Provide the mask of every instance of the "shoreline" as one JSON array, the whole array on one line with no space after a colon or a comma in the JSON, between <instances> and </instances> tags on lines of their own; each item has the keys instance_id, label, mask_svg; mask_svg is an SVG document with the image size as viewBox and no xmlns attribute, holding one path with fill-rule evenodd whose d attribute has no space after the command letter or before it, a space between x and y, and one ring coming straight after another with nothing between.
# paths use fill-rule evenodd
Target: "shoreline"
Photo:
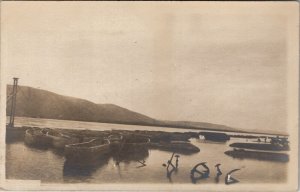
<instances>
[{"instance_id":1,"label":"shoreline","mask_svg":"<svg viewBox=\"0 0 300 192\"><path fill-rule=\"evenodd\" d=\"M45 120L50 119L48 120L63 121L74 121L78 122L95 123L111 124L118 125L125 125L142 126L147 127L145 126L154 127L160 127L168 129L168 128L179 129L189 129L197 131L210 131L214 132L233 133L251 134L262 135L281 136L287 136L289 137L291 135L284 133L277 133L257 132L250 131L234 130L226 130L210 128L199 128L191 126L179 126L163 125L143 124L135 123L137 124L132 123L112 122L101 122L91 121L77 120L65 119L61 119L41 118L31 117L15 116L18 118L26 118L41 119ZM100 131L102 130L98 130L96 131ZM76 130L77 128L73 129ZM85 128L88 129L90 128ZM163 131L165 130L160 130Z\"/></svg>"}]
</instances>

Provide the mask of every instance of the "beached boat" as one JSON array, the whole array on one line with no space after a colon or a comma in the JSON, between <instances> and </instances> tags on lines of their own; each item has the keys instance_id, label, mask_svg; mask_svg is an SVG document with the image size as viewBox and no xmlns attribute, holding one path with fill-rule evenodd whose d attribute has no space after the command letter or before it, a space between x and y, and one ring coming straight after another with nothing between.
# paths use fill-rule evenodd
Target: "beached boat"
<instances>
[{"instance_id":1,"label":"beached boat","mask_svg":"<svg viewBox=\"0 0 300 192\"><path fill-rule=\"evenodd\" d=\"M108 139L104 139L100 138L101 139L92 139L91 141L87 142L72 144L67 145L66 144L64 154L65 152L66 161L71 164L93 164L97 163L99 159L100 159L106 155L110 152L110 142Z\"/></svg>"},{"instance_id":2,"label":"beached boat","mask_svg":"<svg viewBox=\"0 0 300 192\"><path fill-rule=\"evenodd\" d=\"M200 152L200 149L196 146L190 143L191 142L179 141L172 141L170 142L166 142L152 143L150 144L152 149L157 149L165 151L169 151L184 154L189 154L196 153Z\"/></svg>"},{"instance_id":3,"label":"beached boat","mask_svg":"<svg viewBox=\"0 0 300 192\"><path fill-rule=\"evenodd\" d=\"M52 143L52 139L44 134L42 131L42 129L36 128L28 128L25 133L24 140L25 144L36 147L43 148L48 148Z\"/></svg>"},{"instance_id":4,"label":"beached boat","mask_svg":"<svg viewBox=\"0 0 300 192\"><path fill-rule=\"evenodd\" d=\"M50 130L52 131L47 131L46 136L50 138L52 141L52 146L55 148L60 149L64 149L65 146L69 144L79 143L79 139L74 137L71 137L69 136L56 131Z\"/></svg>"},{"instance_id":5,"label":"beached boat","mask_svg":"<svg viewBox=\"0 0 300 192\"><path fill-rule=\"evenodd\" d=\"M234 158L244 159L245 158L253 159L270 161L287 162L289 161L289 155L284 153L269 152L263 151L256 151L240 149L235 149L233 150L232 150L224 152L225 154Z\"/></svg>"},{"instance_id":6,"label":"beached boat","mask_svg":"<svg viewBox=\"0 0 300 192\"><path fill-rule=\"evenodd\" d=\"M287 145L274 144L268 143L233 143L229 145L231 147L247 149L263 150L276 151L285 151L289 150L289 146Z\"/></svg>"}]
</instances>

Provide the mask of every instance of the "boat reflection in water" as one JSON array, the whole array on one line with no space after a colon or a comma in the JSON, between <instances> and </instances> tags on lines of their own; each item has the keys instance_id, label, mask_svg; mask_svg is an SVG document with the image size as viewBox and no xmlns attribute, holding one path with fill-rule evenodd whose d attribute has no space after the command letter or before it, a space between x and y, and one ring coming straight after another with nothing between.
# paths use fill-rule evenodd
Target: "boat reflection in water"
<instances>
[{"instance_id":1,"label":"boat reflection in water","mask_svg":"<svg viewBox=\"0 0 300 192\"><path fill-rule=\"evenodd\" d=\"M148 148L149 148L150 139L146 137L144 137L133 135L127 135L125 136L119 137L119 141L117 141L116 136L111 146L111 154L117 166L120 162L130 163L128 162L133 161L135 161L140 162L142 166L145 166L145 159L149 156L149 152Z\"/></svg>"},{"instance_id":2,"label":"boat reflection in water","mask_svg":"<svg viewBox=\"0 0 300 192\"><path fill-rule=\"evenodd\" d=\"M121 162L130 163L128 162L134 161L139 162L143 162L143 160L147 160L145 159L149 157L149 150L146 148L140 148L134 151L126 151L116 152L112 152L112 155L113 159L116 163L117 164Z\"/></svg>"},{"instance_id":3,"label":"boat reflection in water","mask_svg":"<svg viewBox=\"0 0 300 192\"><path fill-rule=\"evenodd\" d=\"M111 158L109 154L105 154L107 155L100 156L102 157L96 160L98 161L93 163L95 164L82 164L80 165L71 163L67 161L66 160L63 166L63 177L65 182L79 182L86 181L89 179L90 179L94 172L106 166L107 166L108 163L110 158Z\"/></svg>"},{"instance_id":4,"label":"boat reflection in water","mask_svg":"<svg viewBox=\"0 0 300 192\"><path fill-rule=\"evenodd\" d=\"M107 165L111 158L115 163L118 167L120 163L128 164L132 162L138 162L140 165L136 168L140 168L146 166L146 160L149 156L149 152L148 147L149 139L139 137L139 139L133 136L129 136L123 137L114 136L107 139L94 139L89 142L80 143L71 145L67 145L65 149L65 155L66 159L63 170L64 180L71 182L78 181L87 180L97 171L106 165Z\"/></svg>"}]
</instances>

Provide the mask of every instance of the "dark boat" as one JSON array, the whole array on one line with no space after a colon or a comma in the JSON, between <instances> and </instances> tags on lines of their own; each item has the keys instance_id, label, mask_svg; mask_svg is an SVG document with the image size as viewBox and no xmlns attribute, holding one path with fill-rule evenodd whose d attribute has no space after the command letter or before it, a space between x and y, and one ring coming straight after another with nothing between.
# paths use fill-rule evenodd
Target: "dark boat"
<instances>
[{"instance_id":1,"label":"dark boat","mask_svg":"<svg viewBox=\"0 0 300 192\"><path fill-rule=\"evenodd\" d=\"M55 148L60 149L64 149L65 146L69 144L79 143L79 139L74 137L71 137L69 136L56 131L51 130L46 132L46 136L50 138L52 141L52 146Z\"/></svg>"},{"instance_id":2,"label":"dark boat","mask_svg":"<svg viewBox=\"0 0 300 192\"><path fill-rule=\"evenodd\" d=\"M110 142L109 140L100 138L101 139L92 139L92 140L88 142L67 145L66 144L64 154L65 152L66 161L70 164L82 165L83 163L84 165L91 164L96 164L99 160L102 157L106 156L110 151Z\"/></svg>"},{"instance_id":3,"label":"dark boat","mask_svg":"<svg viewBox=\"0 0 300 192\"><path fill-rule=\"evenodd\" d=\"M269 152L255 151L240 149L235 149L233 150L232 150L224 152L225 154L234 158L244 159L245 158L260 160L273 161L284 162L288 162L289 160L289 155L284 153Z\"/></svg>"},{"instance_id":4,"label":"dark boat","mask_svg":"<svg viewBox=\"0 0 300 192\"><path fill-rule=\"evenodd\" d=\"M107 139L110 141L110 147L113 151L117 151L117 153L120 149L121 144L123 140L123 136L122 135L118 135L117 134L113 135L109 135Z\"/></svg>"},{"instance_id":5,"label":"dark boat","mask_svg":"<svg viewBox=\"0 0 300 192\"><path fill-rule=\"evenodd\" d=\"M202 135L205 139L206 140L214 141L219 142L225 142L229 140L230 140L230 136L228 136L228 135L224 133L210 132L200 132L199 135L200 136Z\"/></svg>"},{"instance_id":6,"label":"dark boat","mask_svg":"<svg viewBox=\"0 0 300 192\"><path fill-rule=\"evenodd\" d=\"M158 149L160 150L174 152L182 154L189 154L196 153L200 152L200 149L194 145L189 142L183 141L170 141L172 142L167 142L151 143L151 148L154 149Z\"/></svg>"},{"instance_id":7,"label":"dark boat","mask_svg":"<svg viewBox=\"0 0 300 192\"><path fill-rule=\"evenodd\" d=\"M28 128L25 133L24 140L25 144L36 147L41 148L48 148L52 143L52 139L47 136L43 133L42 129L36 128Z\"/></svg>"},{"instance_id":8,"label":"dark boat","mask_svg":"<svg viewBox=\"0 0 300 192\"><path fill-rule=\"evenodd\" d=\"M239 148L250 149L261 150L278 151L285 151L289 150L289 146L287 145L274 144L268 143L238 143L234 143L229 145L231 147Z\"/></svg>"},{"instance_id":9,"label":"dark boat","mask_svg":"<svg viewBox=\"0 0 300 192\"><path fill-rule=\"evenodd\" d=\"M93 173L100 169L106 165L108 164L110 157L111 156L105 155L97 161L97 163L92 165L90 164L82 164L78 165L70 163L66 161L64 162L63 169L63 180L69 182L73 182L77 180L83 181L88 180L92 177Z\"/></svg>"},{"instance_id":10,"label":"dark boat","mask_svg":"<svg viewBox=\"0 0 300 192\"><path fill-rule=\"evenodd\" d=\"M131 134L133 135L124 135L120 144L120 149L124 152L136 152L140 151L144 149L148 149L150 141L150 138L138 135Z\"/></svg>"},{"instance_id":11,"label":"dark boat","mask_svg":"<svg viewBox=\"0 0 300 192\"><path fill-rule=\"evenodd\" d=\"M24 141L24 139L25 133L28 128L31 128L29 127L12 127L6 126L6 142L9 143L13 142Z\"/></svg>"}]
</instances>

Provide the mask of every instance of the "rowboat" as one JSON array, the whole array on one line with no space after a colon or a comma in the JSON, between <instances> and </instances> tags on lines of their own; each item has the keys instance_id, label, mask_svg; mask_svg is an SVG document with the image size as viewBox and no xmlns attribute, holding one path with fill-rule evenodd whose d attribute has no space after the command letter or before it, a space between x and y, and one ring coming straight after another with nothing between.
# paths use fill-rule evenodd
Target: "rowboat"
<instances>
[{"instance_id":1,"label":"rowboat","mask_svg":"<svg viewBox=\"0 0 300 192\"><path fill-rule=\"evenodd\" d=\"M104 139L100 138L101 139L92 139L91 141L87 142L72 144L66 145L65 148L65 152L64 150L66 161L71 164L76 164L80 165L85 164L93 164L97 163L100 158L108 154L110 151L110 142L108 139Z\"/></svg>"},{"instance_id":2,"label":"rowboat","mask_svg":"<svg viewBox=\"0 0 300 192\"><path fill-rule=\"evenodd\" d=\"M110 141L110 146L111 150L115 152L115 151L119 152L121 149L120 150L121 144L123 141L123 136L121 135L109 135L107 139Z\"/></svg>"},{"instance_id":3,"label":"rowboat","mask_svg":"<svg viewBox=\"0 0 300 192\"><path fill-rule=\"evenodd\" d=\"M234 158L242 159L246 158L253 159L269 161L288 162L289 160L289 155L284 153L273 152L265 151L256 151L240 149L235 149L228 151L224 152L225 154Z\"/></svg>"},{"instance_id":4,"label":"rowboat","mask_svg":"<svg viewBox=\"0 0 300 192\"><path fill-rule=\"evenodd\" d=\"M173 141L169 142L165 142L155 143L151 143L150 145L152 149L157 149L165 151L169 151L178 153L183 154L191 154L200 152L200 149L196 146L190 143L191 142L181 141Z\"/></svg>"},{"instance_id":5,"label":"rowboat","mask_svg":"<svg viewBox=\"0 0 300 192\"><path fill-rule=\"evenodd\" d=\"M278 151L285 151L289 150L289 146L287 145L274 144L268 143L237 143L233 143L229 145L230 147L241 148L248 149L261 150Z\"/></svg>"},{"instance_id":6,"label":"rowboat","mask_svg":"<svg viewBox=\"0 0 300 192\"><path fill-rule=\"evenodd\" d=\"M48 148L52 143L52 139L45 135L42 131L42 129L36 128L28 128L25 133L24 140L25 144L36 147L41 148Z\"/></svg>"},{"instance_id":7,"label":"rowboat","mask_svg":"<svg viewBox=\"0 0 300 192\"><path fill-rule=\"evenodd\" d=\"M149 138L142 135L133 134L129 134L127 135L112 135L108 137L111 143L111 150L113 158L117 163L117 164L122 161L126 162L135 161L145 161L143 160L149 156L148 146L149 147L150 140Z\"/></svg>"},{"instance_id":8,"label":"rowboat","mask_svg":"<svg viewBox=\"0 0 300 192\"><path fill-rule=\"evenodd\" d=\"M47 131L46 134L46 136L50 138L52 141L52 146L55 148L60 149L64 149L65 146L69 144L79 143L79 139L77 138L71 137L67 135L63 134L59 132L53 131Z\"/></svg>"},{"instance_id":9,"label":"rowboat","mask_svg":"<svg viewBox=\"0 0 300 192\"><path fill-rule=\"evenodd\" d=\"M150 139L147 137L142 136L138 135L125 135L127 136L123 136L122 141L120 144L121 145L120 147L123 152L137 152L146 149L148 149L150 143Z\"/></svg>"}]
</instances>

